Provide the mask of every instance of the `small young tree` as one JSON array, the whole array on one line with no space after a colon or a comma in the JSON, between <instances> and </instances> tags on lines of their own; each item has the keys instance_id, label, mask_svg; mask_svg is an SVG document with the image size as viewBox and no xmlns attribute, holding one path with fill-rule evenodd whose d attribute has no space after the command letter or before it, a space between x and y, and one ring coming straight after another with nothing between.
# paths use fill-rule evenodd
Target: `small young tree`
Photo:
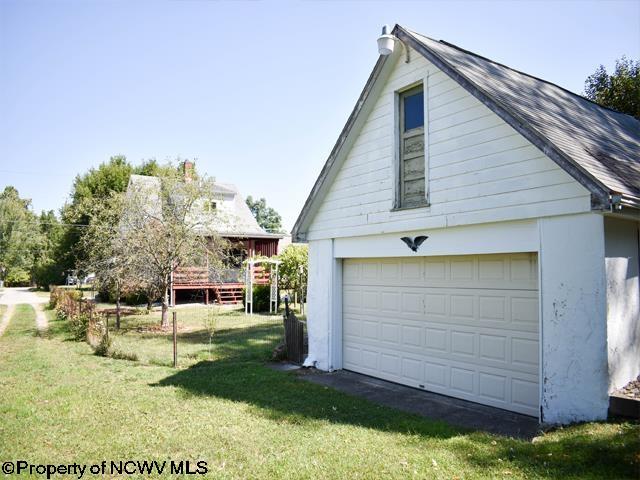
<instances>
[{"instance_id":1,"label":"small young tree","mask_svg":"<svg viewBox=\"0 0 640 480\"><path fill-rule=\"evenodd\" d=\"M151 312L152 306L155 301L162 298L162 292L154 279L153 272L146 269L141 265L137 275L136 274L138 291L143 293L147 303L147 313Z\"/></svg>"},{"instance_id":2,"label":"small young tree","mask_svg":"<svg viewBox=\"0 0 640 480\"><path fill-rule=\"evenodd\" d=\"M132 257L133 268L142 284L153 285L162 296L162 316L161 324L164 329L168 326L168 292L172 275L179 267L208 264L210 268L215 268L220 261L218 253L210 249L211 239L215 235L210 228L213 221L213 212L204 212L203 205L213 198L213 181L204 177L184 178L178 172L164 171L160 177L149 177L148 181L130 187L126 194L124 211L121 226L124 237L135 253Z\"/></svg>"},{"instance_id":3,"label":"small young tree","mask_svg":"<svg viewBox=\"0 0 640 480\"><path fill-rule=\"evenodd\" d=\"M212 341L215 333L217 329L218 319L218 307L212 306L207 309L206 315L204 318L204 325L208 335L209 345L209 356L211 359L212 353Z\"/></svg>"}]
</instances>

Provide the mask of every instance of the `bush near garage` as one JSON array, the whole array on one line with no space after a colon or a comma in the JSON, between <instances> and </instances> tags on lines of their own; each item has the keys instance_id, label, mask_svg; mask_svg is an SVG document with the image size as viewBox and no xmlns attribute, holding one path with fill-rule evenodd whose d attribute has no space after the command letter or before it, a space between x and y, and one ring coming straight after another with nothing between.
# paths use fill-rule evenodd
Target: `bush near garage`
<instances>
[{"instance_id":1,"label":"bush near garage","mask_svg":"<svg viewBox=\"0 0 640 480\"><path fill-rule=\"evenodd\" d=\"M270 308L270 297L271 285L254 285L253 290L253 312L269 312ZM243 289L243 305L246 305L246 289ZM276 310L280 307L280 292L278 292L277 302L277 306Z\"/></svg>"}]
</instances>

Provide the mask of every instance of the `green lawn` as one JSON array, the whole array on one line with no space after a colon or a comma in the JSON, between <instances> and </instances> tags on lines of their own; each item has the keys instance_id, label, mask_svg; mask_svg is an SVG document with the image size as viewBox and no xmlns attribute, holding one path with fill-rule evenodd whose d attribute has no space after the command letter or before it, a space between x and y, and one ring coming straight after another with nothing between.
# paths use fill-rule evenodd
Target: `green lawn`
<instances>
[{"instance_id":1,"label":"green lawn","mask_svg":"<svg viewBox=\"0 0 640 480\"><path fill-rule=\"evenodd\" d=\"M370 403L265 367L264 362L279 326L263 318L254 319L257 335L247 335L247 328L237 328L238 322L250 322L245 316L230 314L221 323L212 361L208 357L208 346L198 320L189 320L185 312L179 345L182 368L177 370L160 364L170 357L171 345L166 334L148 331L153 319L132 318L120 334L113 334L117 348L137 350L142 361L118 360L94 356L88 344L70 341L64 322L52 318L48 336L35 336L34 312L30 307L20 306L0 343L0 460L23 459L34 463L97 462L105 460L206 460L211 478L559 478L638 478L640 463L640 427L629 423L592 423L558 430L528 442L465 431Z\"/></svg>"},{"instance_id":2,"label":"green lawn","mask_svg":"<svg viewBox=\"0 0 640 480\"><path fill-rule=\"evenodd\" d=\"M262 315L246 316L242 311L199 306L180 308L176 310L179 334L178 351L178 367L188 367L200 361L211 360L220 361L243 361L252 360L258 363L269 357L273 349L281 340L283 336L282 321L280 315ZM120 331L115 330L115 320L112 314L109 321L113 349L122 355L128 356L135 354L140 362L145 364L173 366L171 331L159 331L160 311L154 311L148 314L123 317ZM205 320L210 316L216 316L214 339L210 350L209 346L209 334L205 327Z\"/></svg>"}]
</instances>

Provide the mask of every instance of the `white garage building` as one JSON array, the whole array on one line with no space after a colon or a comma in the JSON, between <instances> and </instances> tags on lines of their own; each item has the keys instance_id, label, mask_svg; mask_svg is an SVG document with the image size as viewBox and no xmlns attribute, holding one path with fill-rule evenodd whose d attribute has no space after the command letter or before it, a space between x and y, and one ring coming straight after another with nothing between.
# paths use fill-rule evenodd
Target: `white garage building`
<instances>
[{"instance_id":1,"label":"white garage building","mask_svg":"<svg viewBox=\"0 0 640 480\"><path fill-rule=\"evenodd\" d=\"M640 224L640 121L600 106L561 88L441 41L435 41L396 25L392 33L395 45L392 54L380 57L346 125L328 159L293 229L294 241L307 241L310 248L308 308L309 364L323 370L346 369L430 391L530 415L550 424L606 418L609 393L640 374L639 228Z\"/></svg>"}]
</instances>

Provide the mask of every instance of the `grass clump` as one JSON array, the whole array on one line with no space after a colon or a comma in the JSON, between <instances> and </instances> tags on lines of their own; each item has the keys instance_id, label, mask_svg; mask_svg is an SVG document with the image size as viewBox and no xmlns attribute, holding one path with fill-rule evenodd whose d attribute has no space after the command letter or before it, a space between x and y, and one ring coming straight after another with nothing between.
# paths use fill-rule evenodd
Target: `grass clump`
<instances>
[{"instance_id":1,"label":"grass clump","mask_svg":"<svg viewBox=\"0 0 640 480\"><path fill-rule=\"evenodd\" d=\"M109 350L107 356L114 359L121 360L126 360L134 362L136 362L139 360L138 355L132 352L124 352L117 350Z\"/></svg>"}]
</instances>

